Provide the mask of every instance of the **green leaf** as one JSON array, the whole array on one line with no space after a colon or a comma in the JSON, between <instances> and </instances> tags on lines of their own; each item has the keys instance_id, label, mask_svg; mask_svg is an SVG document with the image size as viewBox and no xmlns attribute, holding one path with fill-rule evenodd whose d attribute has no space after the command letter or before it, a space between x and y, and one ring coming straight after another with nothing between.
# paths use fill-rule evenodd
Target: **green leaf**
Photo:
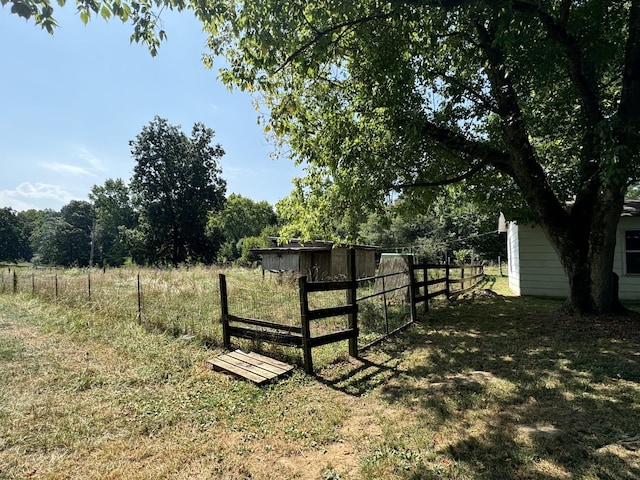
<instances>
[{"instance_id":1,"label":"green leaf","mask_svg":"<svg viewBox=\"0 0 640 480\"><path fill-rule=\"evenodd\" d=\"M21 17L28 19L30 18L33 12L31 7L25 4L20 2L21 3L15 3L12 5L11 12L12 13L19 15Z\"/></svg>"},{"instance_id":2,"label":"green leaf","mask_svg":"<svg viewBox=\"0 0 640 480\"><path fill-rule=\"evenodd\" d=\"M123 4L121 9L120 18L122 22L126 22L129 18L131 14L131 9L129 5L125 3L126 4Z\"/></svg>"},{"instance_id":3,"label":"green leaf","mask_svg":"<svg viewBox=\"0 0 640 480\"><path fill-rule=\"evenodd\" d=\"M103 5L100 10L100 15L101 15L103 19L107 20L111 18L111 11L108 7L107 5Z\"/></svg>"}]
</instances>

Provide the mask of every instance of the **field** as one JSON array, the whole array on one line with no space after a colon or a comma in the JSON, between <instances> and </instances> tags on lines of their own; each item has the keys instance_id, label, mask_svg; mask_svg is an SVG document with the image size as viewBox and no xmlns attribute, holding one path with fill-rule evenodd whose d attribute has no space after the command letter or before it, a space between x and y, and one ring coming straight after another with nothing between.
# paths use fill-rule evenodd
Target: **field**
<instances>
[{"instance_id":1,"label":"field","mask_svg":"<svg viewBox=\"0 0 640 480\"><path fill-rule=\"evenodd\" d=\"M143 318L138 318L134 272L122 271L127 287L109 292L108 301L98 302L97 278L90 298L83 293L55 300L25 289L0 295L0 478L255 479L635 479L640 477L640 325L635 315L627 318L581 319L560 314L558 301L508 297L502 276L490 277L484 287L501 295L480 294L433 310L419 324L367 351L358 360L347 357L344 343L320 348L316 360L317 374L309 377L298 368L293 375L262 388L207 369L206 360L221 353L216 304L207 293L216 275L201 276L194 271L158 272L156 280L145 280ZM267 351L283 360L297 362L297 352L282 348ZM180 290L177 302L149 288L155 282L161 291ZM167 282L169 275L180 276L179 282ZM85 284L85 274L78 273L79 285Z\"/></svg>"}]
</instances>

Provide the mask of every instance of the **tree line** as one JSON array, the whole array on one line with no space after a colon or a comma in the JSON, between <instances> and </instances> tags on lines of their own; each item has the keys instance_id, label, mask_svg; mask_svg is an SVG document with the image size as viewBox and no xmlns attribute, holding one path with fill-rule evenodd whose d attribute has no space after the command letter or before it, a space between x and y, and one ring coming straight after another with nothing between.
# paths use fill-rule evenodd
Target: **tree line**
<instances>
[{"instance_id":1,"label":"tree line","mask_svg":"<svg viewBox=\"0 0 640 480\"><path fill-rule=\"evenodd\" d=\"M265 201L255 201L237 194L226 195L226 186L219 164L225 150L213 142L214 131L199 123L194 124L190 137L163 118L156 117L129 143L135 164L129 184L121 179L108 179L101 185L93 185L87 200L72 200L58 211L50 209L17 212L9 208L0 208L0 261L28 261L36 265L77 266L118 266L129 263L144 265L177 265L187 263L251 264L260 260L250 250L256 247L272 246L274 236L295 237L305 233L290 221L296 200L296 190L274 207ZM412 251L428 260L495 258L504 254L504 239L496 235L497 213L465 200L459 188L450 187L426 203L417 202L415 198L402 197L365 216L354 219L337 212L322 219L326 239L339 241L348 238L388 250L400 249Z\"/></svg>"},{"instance_id":2,"label":"tree line","mask_svg":"<svg viewBox=\"0 0 640 480\"><path fill-rule=\"evenodd\" d=\"M269 233L276 234L277 217L273 207L264 201L258 202L233 194L226 198L226 183L222 177L219 161L224 154L222 147L213 143L214 131L199 123L194 124L190 137L163 118L155 117L130 143L132 157L135 162L132 178L128 184L121 179L107 179L103 185L93 185L88 200L72 200L59 211L48 209L16 212L9 208L0 209L0 261L30 261L36 265L85 266L101 265L118 266L128 262L150 265L177 265L183 263L212 263L216 261L234 261L249 253L242 251L241 240ZM259 240L253 240L252 245L259 244Z\"/></svg>"}]
</instances>

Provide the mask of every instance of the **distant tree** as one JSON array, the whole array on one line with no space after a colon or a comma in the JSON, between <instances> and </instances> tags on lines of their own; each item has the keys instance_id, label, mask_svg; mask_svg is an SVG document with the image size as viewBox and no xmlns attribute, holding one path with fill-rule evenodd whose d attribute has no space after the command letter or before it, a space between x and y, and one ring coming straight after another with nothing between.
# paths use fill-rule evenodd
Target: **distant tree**
<instances>
[{"instance_id":1,"label":"distant tree","mask_svg":"<svg viewBox=\"0 0 640 480\"><path fill-rule=\"evenodd\" d=\"M506 236L498 234L498 222L500 211L498 205L490 205L485 202L477 202L470 200L466 190L466 185L460 186L450 186L444 189L444 193L434 200L428 211L442 222L442 228L447 234L447 254L455 256L455 252L466 250L471 256L486 260L494 260L499 256L506 258Z\"/></svg>"},{"instance_id":2,"label":"distant tree","mask_svg":"<svg viewBox=\"0 0 640 480\"><path fill-rule=\"evenodd\" d=\"M445 257L448 246L447 237L442 219L429 214L417 213L409 213L402 209L399 204L388 205L382 212L370 214L366 221L362 226L357 238L362 243L376 245L387 251L413 252L423 259L431 262L442 261Z\"/></svg>"},{"instance_id":3,"label":"distant tree","mask_svg":"<svg viewBox=\"0 0 640 480\"><path fill-rule=\"evenodd\" d=\"M34 253L30 239L33 233L43 220L46 212L42 210L29 209L29 210L18 212L17 216L19 217L22 230L22 234L24 239L22 258L30 261Z\"/></svg>"},{"instance_id":4,"label":"distant tree","mask_svg":"<svg viewBox=\"0 0 640 480\"><path fill-rule=\"evenodd\" d=\"M96 263L104 263L115 266L124 264L125 258L132 255L127 246L125 232L135 227L137 222L128 187L122 179L107 179L102 186L94 185L89 196L94 205L96 216L96 226L94 234L95 259Z\"/></svg>"},{"instance_id":5,"label":"distant tree","mask_svg":"<svg viewBox=\"0 0 640 480\"><path fill-rule=\"evenodd\" d=\"M237 245L240 255L236 262L238 265L245 266L250 266L255 264L260 261L260 256L252 252L251 250L257 248L262 248L271 247L272 243L269 237L269 230L267 227L260 236L251 236L242 238Z\"/></svg>"},{"instance_id":6,"label":"distant tree","mask_svg":"<svg viewBox=\"0 0 640 480\"><path fill-rule=\"evenodd\" d=\"M23 221L13 209L9 208L0 208L0 260L13 262L22 259L29 259L29 248L28 237L25 236Z\"/></svg>"},{"instance_id":7,"label":"distant tree","mask_svg":"<svg viewBox=\"0 0 640 480\"><path fill-rule=\"evenodd\" d=\"M62 217L61 212L50 210L44 210L41 220L31 235L30 239L34 254L32 261L36 265L66 265L70 263L67 245L67 234L71 227Z\"/></svg>"},{"instance_id":8,"label":"distant tree","mask_svg":"<svg viewBox=\"0 0 640 480\"><path fill-rule=\"evenodd\" d=\"M242 239L249 237L259 237L266 228L275 226L279 220L272 206L267 201L255 201L237 194L231 194L227 199L223 209L210 215L207 226L207 235L213 241L221 241L224 246L221 250L219 257L224 261L231 261L243 255L240 243Z\"/></svg>"},{"instance_id":9,"label":"distant tree","mask_svg":"<svg viewBox=\"0 0 640 480\"><path fill-rule=\"evenodd\" d=\"M34 263L39 264L69 266L88 266L90 262L92 230L95 222L95 217L93 205L86 201L72 200L58 212L47 210L43 212L43 217L31 236L31 241L34 251Z\"/></svg>"},{"instance_id":10,"label":"distant tree","mask_svg":"<svg viewBox=\"0 0 640 480\"><path fill-rule=\"evenodd\" d=\"M371 214L361 227L357 239L362 242L378 245L386 249L410 250L429 261L441 261L447 258L470 257L488 260L507 255L505 238L497 234L498 211L469 201L461 190L451 186L442 190L436 198L429 198L427 203L416 202L416 198L403 198L388 206L380 212Z\"/></svg>"},{"instance_id":11,"label":"distant tree","mask_svg":"<svg viewBox=\"0 0 640 480\"><path fill-rule=\"evenodd\" d=\"M199 123L194 124L191 137L187 137L178 126L171 126L167 120L156 116L130 144L132 155L136 163L130 187L140 215L140 229L145 240L147 261L176 264L185 261L211 261L216 254L204 233L209 213L218 211L223 207L226 182L221 178L218 160L225 154L220 144L212 145L214 131Z\"/></svg>"}]
</instances>

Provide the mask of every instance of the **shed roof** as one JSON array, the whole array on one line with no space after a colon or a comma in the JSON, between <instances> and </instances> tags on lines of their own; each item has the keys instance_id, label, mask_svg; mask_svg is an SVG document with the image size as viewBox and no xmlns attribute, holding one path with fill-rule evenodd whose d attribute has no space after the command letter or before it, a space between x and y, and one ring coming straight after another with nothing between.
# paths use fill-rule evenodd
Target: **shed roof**
<instances>
[{"instance_id":1,"label":"shed roof","mask_svg":"<svg viewBox=\"0 0 640 480\"><path fill-rule=\"evenodd\" d=\"M287 243L281 246L277 246L278 237L268 237L275 245L271 247L255 248L249 250L253 253L261 254L278 253L290 253L313 252L330 251L335 247L354 248L360 250L378 250L380 247L369 245L352 244L342 245L329 241L317 240L303 243L302 240L294 238Z\"/></svg>"},{"instance_id":2,"label":"shed roof","mask_svg":"<svg viewBox=\"0 0 640 480\"><path fill-rule=\"evenodd\" d=\"M322 246L297 247L290 247L284 246L282 247L258 248L254 248L250 249L251 252L261 254L268 254L272 253L276 254L289 253L314 252L330 252L333 247L329 246L320 247Z\"/></svg>"},{"instance_id":3,"label":"shed roof","mask_svg":"<svg viewBox=\"0 0 640 480\"><path fill-rule=\"evenodd\" d=\"M620 217L640 217L640 199L625 199ZM569 201L565 203L567 208L571 208L575 201ZM522 222L524 224L537 224L534 220L530 219L530 220Z\"/></svg>"}]
</instances>

